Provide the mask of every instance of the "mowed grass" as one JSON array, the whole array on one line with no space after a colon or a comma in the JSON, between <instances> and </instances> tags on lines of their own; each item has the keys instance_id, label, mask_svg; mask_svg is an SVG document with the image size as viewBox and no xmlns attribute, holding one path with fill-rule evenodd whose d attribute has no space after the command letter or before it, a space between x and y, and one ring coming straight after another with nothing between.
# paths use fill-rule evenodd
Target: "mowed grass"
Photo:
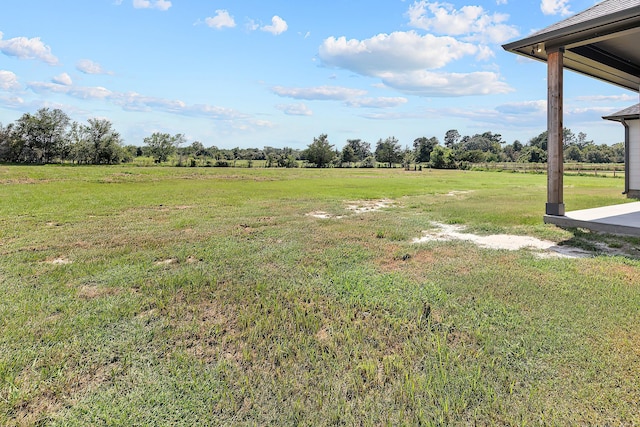
<instances>
[{"instance_id":1,"label":"mowed grass","mask_svg":"<svg viewBox=\"0 0 640 427\"><path fill-rule=\"evenodd\" d=\"M546 175L457 171L201 169L113 167L0 167L0 425L538 425L640 425L640 263L634 256L597 256L579 259L541 259L531 252L482 249L465 242L411 243L436 221L461 224L478 233L512 233L562 241L576 241L572 233L542 224L546 187ZM620 179L567 176L565 196L568 210L623 202ZM346 207L354 201L390 199L394 204L378 211L357 214ZM637 239L609 239L612 245L640 245ZM307 214L321 211L335 217L322 219Z\"/></svg>"}]
</instances>

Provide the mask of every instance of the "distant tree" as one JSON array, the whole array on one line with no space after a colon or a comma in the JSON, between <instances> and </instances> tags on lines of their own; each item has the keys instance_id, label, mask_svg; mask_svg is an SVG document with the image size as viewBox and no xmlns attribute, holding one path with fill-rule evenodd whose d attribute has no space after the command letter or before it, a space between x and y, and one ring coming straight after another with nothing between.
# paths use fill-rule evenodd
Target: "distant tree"
<instances>
[{"instance_id":1,"label":"distant tree","mask_svg":"<svg viewBox=\"0 0 640 427\"><path fill-rule=\"evenodd\" d=\"M407 147L406 147L402 154L402 164L404 169L406 170L410 170L410 167L412 163L416 162L416 156L415 152Z\"/></svg>"},{"instance_id":2,"label":"distant tree","mask_svg":"<svg viewBox=\"0 0 640 427\"><path fill-rule=\"evenodd\" d=\"M591 163L611 163L611 148L605 144L599 145L592 144L587 146L582 150L584 161Z\"/></svg>"},{"instance_id":3,"label":"distant tree","mask_svg":"<svg viewBox=\"0 0 640 427\"><path fill-rule=\"evenodd\" d=\"M348 145L345 145L341 153L341 162L350 164L350 163L358 161L358 157L357 157L353 148L351 145L347 144Z\"/></svg>"},{"instance_id":4,"label":"distant tree","mask_svg":"<svg viewBox=\"0 0 640 427\"><path fill-rule=\"evenodd\" d=\"M611 148L611 161L615 163L624 163L625 159L625 150L624 143L623 144L622 142L611 145L610 150Z\"/></svg>"},{"instance_id":5,"label":"distant tree","mask_svg":"<svg viewBox=\"0 0 640 427\"><path fill-rule=\"evenodd\" d=\"M528 143L527 145L530 147L536 147L546 152L547 148L548 134L546 130L535 137L531 138Z\"/></svg>"},{"instance_id":6,"label":"distant tree","mask_svg":"<svg viewBox=\"0 0 640 427\"><path fill-rule=\"evenodd\" d=\"M371 151L371 147L369 143L358 139L348 139L346 145L351 147L353 150L357 160L353 161L363 161L367 157L372 155Z\"/></svg>"},{"instance_id":7,"label":"distant tree","mask_svg":"<svg viewBox=\"0 0 640 427\"><path fill-rule=\"evenodd\" d=\"M166 162L170 156L176 152L176 148L181 144L185 142L185 137L181 134L177 134L173 136L167 133L154 132L151 136L144 139L144 143L148 147L150 155L152 156L157 163Z\"/></svg>"},{"instance_id":8,"label":"distant tree","mask_svg":"<svg viewBox=\"0 0 640 427\"><path fill-rule=\"evenodd\" d=\"M395 137L389 137L384 140L380 139L376 145L375 153L375 157L378 162L388 164L388 167L392 167L393 164L399 162L401 158L401 149L400 145L398 141Z\"/></svg>"},{"instance_id":9,"label":"distant tree","mask_svg":"<svg viewBox=\"0 0 640 427\"><path fill-rule=\"evenodd\" d=\"M519 140L515 140L513 143L513 147L514 151L518 152L522 150L524 146L523 145Z\"/></svg>"},{"instance_id":10,"label":"distant tree","mask_svg":"<svg viewBox=\"0 0 640 427\"><path fill-rule=\"evenodd\" d=\"M327 166L333 161L336 156L333 146L328 142L326 134L322 134L318 137L313 139L313 143L310 144L304 152L303 156L308 162L314 164L319 168Z\"/></svg>"},{"instance_id":11,"label":"distant tree","mask_svg":"<svg viewBox=\"0 0 640 427\"><path fill-rule=\"evenodd\" d=\"M363 168L375 168L376 166L376 161L375 156L371 155L363 159L360 163L360 167Z\"/></svg>"},{"instance_id":12,"label":"distant tree","mask_svg":"<svg viewBox=\"0 0 640 427\"><path fill-rule=\"evenodd\" d=\"M470 137L465 137L457 147L458 151L480 151L486 153L498 154L502 151L501 144L501 135L497 134L493 134L490 132L486 132L482 134L477 134Z\"/></svg>"},{"instance_id":13,"label":"distant tree","mask_svg":"<svg viewBox=\"0 0 640 427\"><path fill-rule=\"evenodd\" d=\"M503 148L503 152L505 157L505 160L513 162L517 161L518 158L523 148L522 144L519 140L515 140L512 144L507 145Z\"/></svg>"},{"instance_id":14,"label":"distant tree","mask_svg":"<svg viewBox=\"0 0 640 427\"><path fill-rule=\"evenodd\" d=\"M449 148L453 148L457 143L460 139L461 136L457 130L453 129L449 130L445 133L444 142L445 147Z\"/></svg>"},{"instance_id":15,"label":"distant tree","mask_svg":"<svg viewBox=\"0 0 640 427\"><path fill-rule=\"evenodd\" d=\"M530 145L523 148L518 158L518 162L531 163L545 163L547 160L547 152L541 148L537 146L530 146Z\"/></svg>"},{"instance_id":16,"label":"distant tree","mask_svg":"<svg viewBox=\"0 0 640 427\"><path fill-rule=\"evenodd\" d=\"M582 150L576 145L571 145L564 150L564 159L568 161L580 162L584 161L583 160Z\"/></svg>"},{"instance_id":17,"label":"distant tree","mask_svg":"<svg viewBox=\"0 0 640 427\"><path fill-rule=\"evenodd\" d=\"M433 168L440 169L452 169L456 168L455 155L453 150L449 148L437 145L432 151L430 157L430 164Z\"/></svg>"},{"instance_id":18,"label":"distant tree","mask_svg":"<svg viewBox=\"0 0 640 427\"><path fill-rule=\"evenodd\" d=\"M414 140L413 146L415 151L415 161L419 163L429 162L431 153L434 147L440 143L436 137L429 138L421 137Z\"/></svg>"},{"instance_id":19,"label":"distant tree","mask_svg":"<svg viewBox=\"0 0 640 427\"><path fill-rule=\"evenodd\" d=\"M122 145L122 139L119 133L115 131L111 122L105 119L89 119L87 125L83 127L89 143L93 149L93 164L115 164L121 162L124 156Z\"/></svg>"},{"instance_id":20,"label":"distant tree","mask_svg":"<svg viewBox=\"0 0 640 427\"><path fill-rule=\"evenodd\" d=\"M474 149L472 150L459 150L457 156L457 160L466 162L471 163L479 163L487 161L487 153L482 150L478 149Z\"/></svg>"},{"instance_id":21,"label":"distant tree","mask_svg":"<svg viewBox=\"0 0 640 427\"><path fill-rule=\"evenodd\" d=\"M14 124L10 124L5 127L0 122L0 162L17 162L18 153L16 153L15 141Z\"/></svg>"},{"instance_id":22,"label":"distant tree","mask_svg":"<svg viewBox=\"0 0 640 427\"><path fill-rule=\"evenodd\" d=\"M15 135L20 141L21 148L18 160L30 163L50 163L56 159L62 159L63 155L68 151L65 146L67 143L66 134L70 123L70 119L62 110L58 109L51 110L48 108L42 108L35 114L26 113L16 121L15 130Z\"/></svg>"}]
</instances>

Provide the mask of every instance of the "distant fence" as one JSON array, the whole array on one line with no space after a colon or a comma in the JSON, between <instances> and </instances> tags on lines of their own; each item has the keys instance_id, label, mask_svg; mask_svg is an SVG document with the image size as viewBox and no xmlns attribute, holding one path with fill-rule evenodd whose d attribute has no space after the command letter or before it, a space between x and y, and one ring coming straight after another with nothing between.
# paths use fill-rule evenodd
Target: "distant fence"
<instances>
[{"instance_id":1,"label":"distant fence","mask_svg":"<svg viewBox=\"0 0 640 427\"><path fill-rule=\"evenodd\" d=\"M624 178L625 172L624 164L620 164L610 163L606 164L580 163L564 163L564 172L568 175L585 175L604 176L618 178ZM473 168L479 168L487 170L495 170L530 173L547 173L547 163L524 163L506 162L504 163L477 163L470 166Z\"/></svg>"}]
</instances>

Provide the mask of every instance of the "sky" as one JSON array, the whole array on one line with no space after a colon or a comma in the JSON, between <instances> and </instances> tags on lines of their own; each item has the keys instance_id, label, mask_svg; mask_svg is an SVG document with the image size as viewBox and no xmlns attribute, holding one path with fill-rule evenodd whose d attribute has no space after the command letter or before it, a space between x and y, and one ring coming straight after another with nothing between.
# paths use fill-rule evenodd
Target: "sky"
<instances>
[{"instance_id":1,"label":"sky","mask_svg":"<svg viewBox=\"0 0 640 427\"><path fill-rule=\"evenodd\" d=\"M287 147L304 150L318 136L326 133L331 144L340 150L348 139L361 139L374 145L379 140L395 136L404 148L420 137L436 137L442 142L447 131L455 128L462 136L488 132L499 133L507 144L517 140L524 143L546 130L546 65L503 51L502 44L522 38L596 4L595 0L464 0L460 1L336 0L3 0L0 21L0 123L6 125L41 108L61 108L74 120L83 123L90 118L109 119L128 145L143 145L144 138L155 132L185 135L189 144L195 141L220 148ZM568 71L565 75L564 125L575 133L583 132L597 144L613 144L624 140L622 125L602 120L601 116L614 113L638 102L637 93Z\"/></svg>"}]
</instances>

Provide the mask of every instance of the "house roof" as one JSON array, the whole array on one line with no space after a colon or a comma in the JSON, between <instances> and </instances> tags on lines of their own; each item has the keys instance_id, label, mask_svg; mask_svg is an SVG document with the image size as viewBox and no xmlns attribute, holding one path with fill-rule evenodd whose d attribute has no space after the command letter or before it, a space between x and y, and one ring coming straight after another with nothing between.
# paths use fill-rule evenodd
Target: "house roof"
<instances>
[{"instance_id":1,"label":"house roof","mask_svg":"<svg viewBox=\"0 0 640 427\"><path fill-rule=\"evenodd\" d=\"M640 103L620 111L608 116L604 116L603 119L617 121L633 119L640 119Z\"/></svg>"},{"instance_id":2,"label":"house roof","mask_svg":"<svg viewBox=\"0 0 640 427\"><path fill-rule=\"evenodd\" d=\"M547 61L546 51L556 48L564 48L564 67L583 74L638 92L640 87L640 23L640 0L604 0L590 8L522 39L503 45L504 50L542 61Z\"/></svg>"}]
</instances>

